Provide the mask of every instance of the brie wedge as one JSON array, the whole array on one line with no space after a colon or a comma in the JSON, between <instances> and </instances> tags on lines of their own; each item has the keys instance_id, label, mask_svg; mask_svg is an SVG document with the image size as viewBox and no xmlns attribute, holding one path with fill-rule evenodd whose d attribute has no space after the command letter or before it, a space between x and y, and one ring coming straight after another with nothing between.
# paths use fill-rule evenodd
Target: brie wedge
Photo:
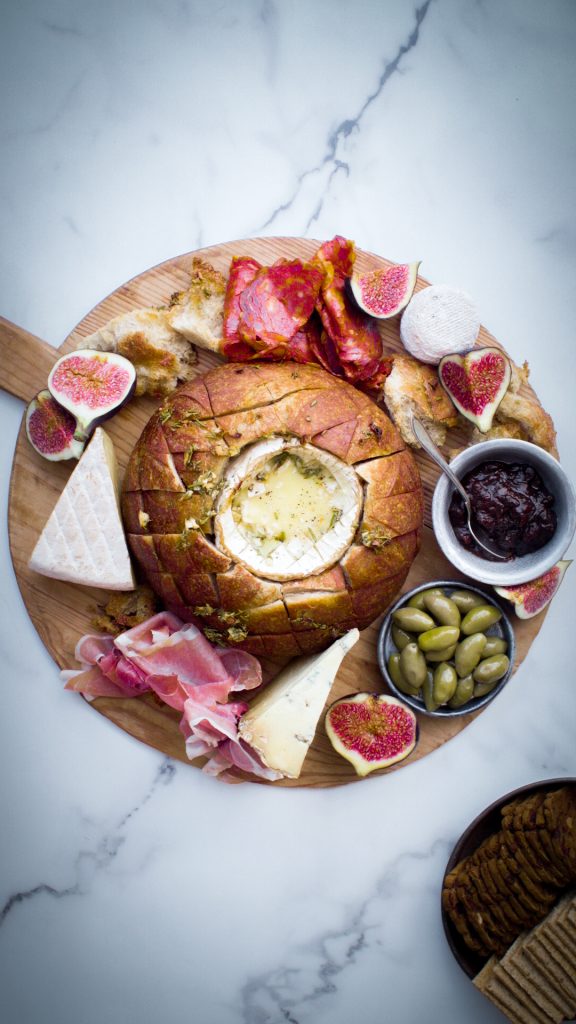
<instances>
[{"instance_id":1,"label":"brie wedge","mask_svg":"<svg viewBox=\"0 0 576 1024\"><path fill-rule=\"evenodd\" d=\"M286 778L298 778L316 730L317 724L344 656L359 639L359 630L353 629L320 654L304 656L295 660L256 698L239 722L239 734L259 755L265 765L280 772Z\"/></svg>"},{"instance_id":2,"label":"brie wedge","mask_svg":"<svg viewBox=\"0 0 576 1024\"><path fill-rule=\"evenodd\" d=\"M112 441L102 428L98 427L67 483L37 542L29 562L29 568L43 575L87 586L100 587L113 590L132 590L135 585L119 509L119 488L117 464Z\"/></svg>"},{"instance_id":3,"label":"brie wedge","mask_svg":"<svg viewBox=\"0 0 576 1024\"><path fill-rule=\"evenodd\" d=\"M354 468L331 454L308 444L300 444L296 438L273 437L253 444L231 462L226 474L217 507L215 530L217 544L224 552L259 576L276 580L298 579L319 572L335 563L350 546L358 524L362 506L362 487Z\"/></svg>"}]
</instances>

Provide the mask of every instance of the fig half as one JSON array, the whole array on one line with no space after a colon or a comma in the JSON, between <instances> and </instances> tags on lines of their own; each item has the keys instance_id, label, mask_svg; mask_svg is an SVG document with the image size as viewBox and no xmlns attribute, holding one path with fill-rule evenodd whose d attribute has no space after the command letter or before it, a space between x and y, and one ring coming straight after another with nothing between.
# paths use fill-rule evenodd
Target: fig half
<instances>
[{"instance_id":1,"label":"fig half","mask_svg":"<svg viewBox=\"0 0 576 1024\"><path fill-rule=\"evenodd\" d=\"M478 430L485 434L490 428L496 411L510 384L511 372L510 362L499 349L487 347L473 350L462 356L456 353L447 355L441 359L438 368L439 379L456 407L464 416L477 426Z\"/></svg>"},{"instance_id":2,"label":"fig half","mask_svg":"<svg viewBox=\"0 0 576 1024\"><path fill-rule=\"evenodd\" d=\"M27 406L25 425L27 437L33 448L42 456L51 461L59 461L74 458L79 459L84 447L83 441L76 439L75 434L77 425L74 416L54 399L48 390L41 390Z\"/></svg>"},{"instance_id":3,"label":"fig half","mask_svg":"<svg viewBox=\"0 0 576 1024\"><path fill-rule=\"evenodd\" d=\"M417 720L413 710L393 696L369 693L359 693L341 698L333 703L328 710L325 719L326 732L335 750L352 764L357 774L362 777L377 769L388 767L406 758L414 749L418 736Z\"/></svg>"},{"instance_id":4,"label":"fig half","mask_svg":"<svg viewBox=\"0 0 576 1024\"><path fill-rule=\"evenodd\" d=\"M135 390L136 372L132 362L117 353L95 351L86 349L74 351L60 358L51 370L48 380L48 388L54 399L76 418L75 439L85 442L97 425L117 412L130 398Z\"/></svg>"},{"instance_id":5,"label":"fig half","mask_svg":"<svg viewBox=\"0 0 576 1024\"><path fill-rule=\"evenodd\" d=\"M519 618L528 619L540 613L550 602L559 588L565 573L572 560L561 560L545 573L534 580L510 588L494 587L497 594L514 604L516 614Z\"/></svg>"},{"instance_id":6,"label":"fig half","mask_svg":"<svg viewBox=\"0 0 576 1024\"><path fill-rule=\"evenodd\" d=\"M370 316L382 320L392 318L404 309L412 297L417 279L420 261L407 264L398 264L386 270L378 269L366 273L354 272L350 279L350 288L357 305Z\"/></svg>"}]
</instances>

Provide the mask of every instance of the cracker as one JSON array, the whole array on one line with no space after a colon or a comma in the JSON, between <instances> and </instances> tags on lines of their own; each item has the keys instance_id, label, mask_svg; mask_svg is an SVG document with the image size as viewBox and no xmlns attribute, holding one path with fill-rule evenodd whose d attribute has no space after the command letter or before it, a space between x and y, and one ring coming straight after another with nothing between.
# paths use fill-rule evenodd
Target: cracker
<instances>
[{"instance_id":1,"label":"cracker","mask_svg":"<svg viewBox=\"0 0 576 1024\"><path fill-rule=\"evenodd\" d=\"M551 984L548 977L525 956L523 945L527 936L521 936L512 946L503 957L500 965L502 969L509 973L543 1011L553 1018L557 1017L558 1021L562 1021L569 1008L567 1001L561 997Z\"/></svg>"},{"instance_id":2,"label":"cracker","mask_svg":"<svg viewBox=\"0 0 576 1024\"><path fill-rule=\"evenodd\" d=\"M500 1009L513 1024L530 1024L523 1007L518 1001L513 999L508 989L500 983L494 976L498 960L493 956L473 980L475 987Z\"/></svg>"},{"instance_id":3,"label":"cracker","mask_svg":"<svg viewBox=\"0 0 576 1024\"><path fill-rule=\"evenodd\" d=\"M510 833L507 837L507 845L519 863L526 863L529 867L531 874L546 884L557 886L564 883L557 871L541 853L527 839L524 833Z\"/></svg>"},{"instance_id":4,"label":"cracker","mask_svg":"<svg viewBox=\"0 0 576 1024\"><path fill-rule=\"evenodd\" d=\"M508 1013L512 1007L516 1013L524 1014L522 1019L530 1024L557 1024L555 1017L550 1015L538 1005L535 1005L533 1000L521 985L503 968L501 964L497 962L489 987L490 993L497 992L503 1000L508 1002Z\"/></svg>"},{"instance_id":5,"label":"cracker","mask_svg":"<svg viewBox=\"0 0 576 1024\"><path fill-rule=\"evenodd\" d=\"M565 963L558 959L558 955L553 945L552 948L544 937L538 937L526 944L524 948L526 956L542 971L546 973L554 984L565 996L569 1007L569 1013L576 1011L576 983L570 973L570 969Z\"/></svg>"}]
</instances>

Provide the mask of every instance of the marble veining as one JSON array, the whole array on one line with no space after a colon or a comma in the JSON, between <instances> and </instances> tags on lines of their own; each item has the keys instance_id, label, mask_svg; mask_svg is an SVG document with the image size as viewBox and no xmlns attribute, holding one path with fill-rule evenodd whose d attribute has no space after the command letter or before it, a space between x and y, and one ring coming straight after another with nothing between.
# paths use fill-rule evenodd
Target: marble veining
<instances>
[{"instance_id":1,"label":"marble veining","mask_svg":"<svg viewBox=\"0 0 576 1024\"><path fill-rule=\"evenodd\" d=\"M273 225L278 217L290 210L300 193L304 182L311 177L321 176L321 192L314 209L304 226L304 234L308 232L314 223L319 220L325 197L334 177L339 173L350 174L349 164L338 156L344 142L360 130L363 117L369 107L379 99L390 77L400 70L402 59L417 46L422 24L433 0L426 0L423 4L415 9L414 26L406 41L402 43L393 59L386 61L375 88L364 100L355 115L344 120L328 135L325 154L316 166L308 168L299 174L295 190L287 200L278 206L260 228L264 234Z\"/></svg>"},{"instance_id":2,"label":"marble veining","mask_svg":"<svg viewBox=\"0 0 576 1024\"><path fill-rule=\"evenodd\" d=\"M349 909L341 926L311 938L308 944L288 952L282 965L259 977L251 978L242 991L243 1024L300 1024L317 1019L317 1014L323 1011L323 998L337 994L344 972L352 973L365 952L374 951L389 964L398 966L406 963L409 952L395 936L397 921L388 929L386 919L387 904L414 874L414 870L437 860L445 860L449 851L444 841L436 841L429 851L408 851L397 857L361 902Z\"/></svg>"},{"instance_id":3,"label":"marble veining","mask_svg":"<svg viewBox=\"0 0 576 1024\"><path fill-rule=\"evenodd\" d=\"M176 767L170 759L165 758L160 764L151 785L138 804L125 813L119 821L113 831L106 833L99 838L92 849L82 849L75 858L72 869L77 881L60 889L46 883L39 883L28 889L10 894L0 909L0 928L4 925L7 918L20 905L41 895L47 895L55 899L60 899L73 896L84 896L89 894L94 874L107 869L127 840L127 827L133 818L140 813L156 794L159 788L168 785L175 775Z\"/></svg>"}]
</instances>

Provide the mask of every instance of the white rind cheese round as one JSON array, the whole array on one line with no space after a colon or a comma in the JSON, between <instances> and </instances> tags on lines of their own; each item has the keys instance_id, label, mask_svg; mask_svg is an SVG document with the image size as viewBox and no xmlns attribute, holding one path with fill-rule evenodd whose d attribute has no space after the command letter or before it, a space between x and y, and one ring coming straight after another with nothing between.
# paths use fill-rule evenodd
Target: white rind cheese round
<instances>
[{"instance_id":1,"label":"white rind cheese round","mask_svg":"<svg viewBox=\"0 0 576 1024\"><path fill-rule=\"evenodd\" d=\"M215 539L220 549L259 576L280 581L302 578L332 566L350 546L357 528L362 508L363 492L362 485L353 467L327 452L293 438L274 437L253 444L230 463L217 504L215 520ZM283 454L286 459L278 464L273 461Z\"/></svg>"},{"instance_id":2,"label":"white rind cheese round","mask_svg":"<svg viewBox=\"0 0 576 1024\"><path fill-rule=\"evenodd\" d=\"M464 292L447 285L434 285L426 288L416 294L411 300L401 318L400 331L402 341L407 351L420 361L436 365L446 355L465 352L474 347L480 328L480 321L478 312L471 298Z\"/></svg>"}]
</instances>

